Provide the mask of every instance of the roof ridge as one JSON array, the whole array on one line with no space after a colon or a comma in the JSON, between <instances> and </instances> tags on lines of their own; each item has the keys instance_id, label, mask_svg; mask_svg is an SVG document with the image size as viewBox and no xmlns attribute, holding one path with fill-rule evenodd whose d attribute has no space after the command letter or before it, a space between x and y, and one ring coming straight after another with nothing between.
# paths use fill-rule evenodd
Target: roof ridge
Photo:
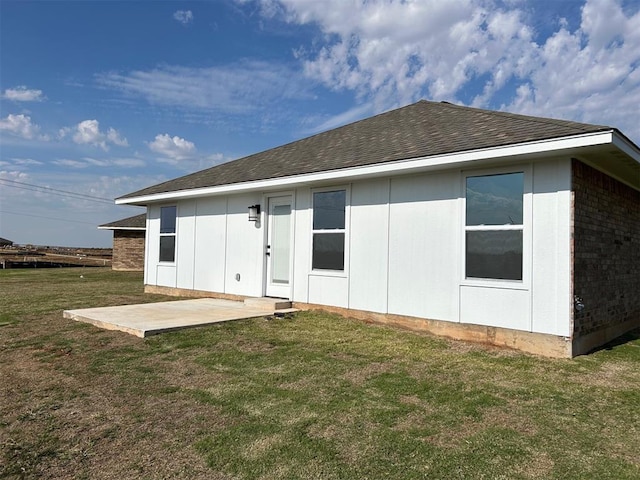
<instances>
[{"instance_id":1,"label":"roof ridge","mask_svg":"<svg viewBox=\"0 0 640 480\"><path fill-rule=\"evenodd\" d=\"M571 127L583 131L587 131L589 127L598 127L602 129L612 130L615 128L605 125L597 124L593 124L571 120L560 119L548 117L544 117L510 112L506 111L498 111L462 105L455 104L445 101L439 102L447 106L459 109L468 109L494 116L519 119L542 124L560 126Z\"/></svg>"}]
</instances>

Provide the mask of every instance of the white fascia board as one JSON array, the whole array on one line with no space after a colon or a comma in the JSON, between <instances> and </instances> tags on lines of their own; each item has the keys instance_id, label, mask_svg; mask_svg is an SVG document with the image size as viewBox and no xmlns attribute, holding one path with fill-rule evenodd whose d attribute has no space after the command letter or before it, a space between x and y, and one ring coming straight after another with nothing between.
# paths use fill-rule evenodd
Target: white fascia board
<instances>
[{"instance_id":1,"label":"white fascia board","mask_svg":"<svg viewBox=\"0 0 640 480\"><path fill-rule=\"evenodd\" d=\"M147 227L113 227L99 226L96 228L103 230L120 230L139 231L145 231Z\"/></svg>"},{"instance_id":2,"label":"white fascia board","mask_svg":"<svg viewBox=\"0 0 640 480\"><path fill-rule=\"evenodd\" d=\"M624 136L617 132L614 133L612 143L620 150L633 159L638 163L640 163L640 148L634 144Z\"/></svg>"},{"instance_id":3,"label":"white fascia board","mask_svg":"<svg viewBox=\"0 0 640 480\"><path fill-rule=\"evenodd\" d=\"M603 132L591 133L560 138L496 147L403 160L321 172L216 186L154 194L116 200L115 204L141 204L190 198L244 192L252 190L261 190L290 187L320 182L353 180L362 177L405 174L415 170L421 170L450 167L476 161L490 159L511 158L526 155L539 154L609 144L613 142L613 130Z\"/></svg>"}]
</instances>

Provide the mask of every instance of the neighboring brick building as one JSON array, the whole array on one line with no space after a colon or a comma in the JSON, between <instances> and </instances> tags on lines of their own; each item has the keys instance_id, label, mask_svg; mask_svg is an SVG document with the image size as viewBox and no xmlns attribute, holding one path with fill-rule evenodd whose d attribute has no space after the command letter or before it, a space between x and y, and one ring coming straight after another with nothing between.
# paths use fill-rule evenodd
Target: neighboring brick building
<instances>
[{"instance_id":1,"label":"neighboring brick building","mask_svg":"<svg viewBox=\"0 0 640 480\"><path fill-rule=\"evenodd\" d=\"M120 271L144 271L146 217L145 213L98 226L99 229L104 229L113 230L113 246L112 269Z\"/></svg>"}]
</instances>

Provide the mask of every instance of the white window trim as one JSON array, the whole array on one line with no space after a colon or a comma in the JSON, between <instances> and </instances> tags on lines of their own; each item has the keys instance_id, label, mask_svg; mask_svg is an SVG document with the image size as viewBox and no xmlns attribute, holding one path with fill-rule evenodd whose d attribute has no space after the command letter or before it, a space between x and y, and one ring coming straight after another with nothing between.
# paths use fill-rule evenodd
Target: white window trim
<instances>
[{"instance_id":1,"label":"white window trim","mask_svg":"<svg viewBox=\"0 0 640 480\"><path fill-rule=\"evenodd\" d=\"M161 205L159 208L159 220L158 255L158 265L176 265L177 254L178 250L178 238L177 234L178 228L178 216L179 209L177 204L168 204L166 205ZM175 231L172 233L162 233L162 208L166 207L175 207L176 211L175 226ZM164 261L160 260L160 255L161 251L160 246L160 239L163 237L171 237L172 235L174 238L174 261Z\"/></svg>"},{"instance_id":2,"label":"white window trim","mask_svg":"<svg viewBox=\"0 0 640 480\"><path fill-rule=\"evenodd\" d=\"M334 277L347 278L349 267L349 254L350 216L350 185L337 185L333 186L310 189L310 198L311 212L309 226L310 235L309 242L309 271L311 276L326 277ZM320 230L314 230L313 225L314 193L331 192L341 190L345 191L345 229ZM344 233L344 270L313 269L313 242L314 234L318 232L337 233Z\"/></svg>"},{"instance_id":3,"label":"white window trim","mask_svg":"<svg viewBox=\"0 0 640 480\"><path fill-rule=\"evenodd\" d=\"M532 255L533 193L533 173L531 164L521 164L508 167L469 170L461 171L461 220L460 231L461 239L460 286L469 286L508 289L515 290L529 290L531 285L532 265L531 259ZM471 226L466 226L466 182L468 177L486 176L514 173L524 173L523 216L523 225ZM466 278L466 231L491 230L497 231L514 230L523 232L523 251L522 280L473 278Z\"/></svg>"}]
</instances>

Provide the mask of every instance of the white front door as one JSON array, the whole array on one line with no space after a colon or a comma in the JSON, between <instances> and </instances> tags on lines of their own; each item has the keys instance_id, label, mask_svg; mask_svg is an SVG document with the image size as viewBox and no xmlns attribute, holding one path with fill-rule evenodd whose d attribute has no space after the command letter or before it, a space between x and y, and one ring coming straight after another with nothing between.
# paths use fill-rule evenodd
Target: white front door
<instances>
[{"instance_id":1,"label":"white front door","mask_svg":"<svg viewBox=\"0 0 640 480\"><path fill-rule=\"evenodd\" d=\"M267 221L266 272L266 296L291 299L291 262L292 224L291 220L292 202L292 195L268 197Z\"/></svg>"}]
</instances>

